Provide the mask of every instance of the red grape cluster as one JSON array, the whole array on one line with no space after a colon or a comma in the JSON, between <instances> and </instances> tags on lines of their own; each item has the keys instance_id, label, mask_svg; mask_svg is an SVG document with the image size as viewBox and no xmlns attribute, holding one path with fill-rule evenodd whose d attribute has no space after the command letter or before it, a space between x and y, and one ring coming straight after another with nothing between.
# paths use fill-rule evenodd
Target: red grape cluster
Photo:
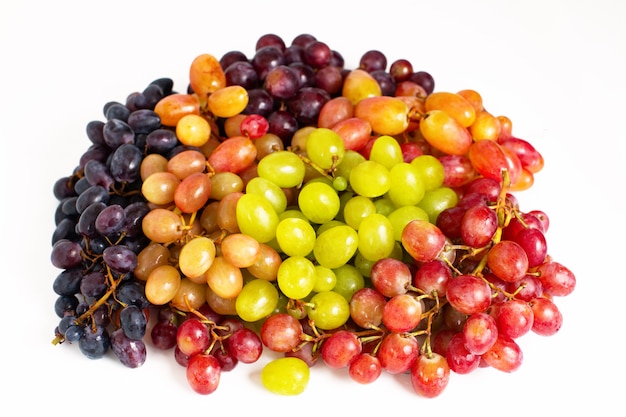
<instances>
[{"instance_id":1,"label":"red grape cluster","mask_svg":"<svg viewBox=\"0 0 626 417\"><path fill-rule=\"evenodd\" d=\"M186 91L177 93L170 78L155 79L143 91L130 93L124 102L108 102L103 107L104 120L89 121L85 132L91 143L70 175L56 181L53 192L58 201L50 262L61 271L53 282L58 320L53 343L76 343L84 355L94 360L112 352L126 367L137 368L147 360L146 338L155 349L171 350L193 390L206 395L218 389L221 372L231 371L239 363L256 363L266 348L281 355L262 369L262 384L272 392L288 395L300 394L309 380L309 370L319 361L332 368L345 368L356 383L372 383L384 372L409 375L415 392L433 398L446 388L451 371L462 375L482 366L506 372L516 371L524 359L517 339L531 331L547 337L558 332L563 319L555 300L575 290L575 274L549 255L547 246L548 216L540 210L523 211L514 192L529 188L545 162L529 141L513 136L511 119L488 112L478 91L437 92L431 74L415 70L409 60L399 59L389 64L380 50L364 52L356 69L346 68L342 55L310 34L298 35L289 46L276 34L260 36L251 57L235 49L219 58L203 53L191 63Z\"/></svg>"}]
</instances>

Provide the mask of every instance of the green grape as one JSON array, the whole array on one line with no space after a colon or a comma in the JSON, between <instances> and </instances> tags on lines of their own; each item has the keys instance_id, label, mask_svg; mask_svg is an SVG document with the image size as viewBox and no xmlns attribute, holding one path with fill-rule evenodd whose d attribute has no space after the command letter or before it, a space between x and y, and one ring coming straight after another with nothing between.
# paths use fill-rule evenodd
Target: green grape
<instances>
[{"instance_id":1,"label":"green grape","mask_svg":"<svg viewBox=\"0 0 626 417\"><path fill-rule=\"evenodd\" d=\"M341 176L336 176L338 177L335 177L332 184L334 189L338 191L344 191L347 189L348 183L347 179L345 177Z\"/></svg>"},{"instance_id":2,"label":"green grape","mask_svg":"<svg viewBox=\"0 0 626 417\"><path fill-rule=\"evenodd\" d=\"M264 243L268 242L275 238L276 228L279 222L278 216L271 203L265 198L259 195L253 194L244 194L239 199L236 206L236 217L237 223L241 232L251 236L259 242Z\"/></svg>"},{"instance_id":3,"label":"green grape","mask_svg":"<svg viewBox=\"0 0 626 417\"><path fill-rule=\"evenodd\" d=\"M350 172L349 181L350 185L355 192L360 195L371 198L379 197L385 194L390 189L390 179L389 170L383 165L375 161L366 160L353 167Z\"/></svg>"},{"instance_id":4,"label":"green grape","mask_svg":"<svg viewBox=\"0 0 626 417\"><path fill-rule=\"evenodd\" d=\"M314 264L308 259L302 256L290 256L284 260L280 265L277 272L277 283L282 293L287 297L291 299L302 299L308 296L312 291L316 281L316 273Z\"/></svg>"},{"instance_id":5,"label":"green grape","mask_svg":"<svg viewBox=\"0 0 626 417\"><path fill-rule=\"evenodd\" d=\"M346 226L345 222L335 219L320 225L319 226L316 231L318 237L325 231L337 226Z\"/></svg>"},{"instance_id":6,"label":"green grape","mask_svg":"<svg viewBox=\"0 0 626 417\"><path fill-rule=\"evenodd\" d=\"M350 310L349 303L342 294L332 291L326 291L315 294L310 300L306 308L308 317L314 324L318 328L324 330L333 330L345 324L350 316Z\"/></svg>"},{"instance_id":7,"label":"green grape","mask_svg":"<svg viewBox=\"0 0 626 417\"><path fill-rule=\"evenodd\" d=\"M426 191L432 191L442 186L445 177L445 173L443 165L434 155L424 154L413 159L409 164L416 166L418 169L422 178L424 185Z\"/></svg>"},{"instance_id":8,"label":"green grape","mask_svg":"<svg viewBox=\"0 0 626 417\"><path fill-rule=\"evenodd\" d=\"M334 289L332 290L340 294L349 302L351 299L353 294L365 286L364 276L356 267L350 264L346 264L332 270L336 277L336 283Z\"/></svg>"},{"instance_id":9,"label":"green grape","mask_svg":"<svg viewBox=\"0 0 626 417\"><path fill-rule=\"evenodd\" d=\"M397 242L401 241L402 230L411 220L418 219L429 221L429 217L425 210L417 206L402 206L404 207L399 207L388 214L388 218L392 225L394 232L394 237Z\"/></svg>"},{"instance_id":10,"label":"green grape","mask_svg":"<svg viewBox=\"0 0 626 417\"><path fill-rule=\"evenodd\" d=\"M349 179L350 173L353 167L366 160L366 158L360 153L354 150L346 150L342 162L336 167L335 176L337 177L341 177Z\"/></svg>"},{"instance_id":11,"label":"green grape","mask_svg":"<svg viewBox=\"0 0 626 417\"><path fill-rule=\"evenodd\" d=\"M382 135L375 140L370 151L369 160L377 162L383 165L389 170L396 164L403 162L403 158L402 151L398 142L395 138L387 135Z\"/></svg>"},{"instance_id":12,"label":"green grape","mask_svg":"<svg viewBox=\"0 0 626 417\"><path fill-rule=\"evenodd\" d=\"M332 269L337 268L347 263L357 251L359 243L358 232L348 225L343 224L331 228L324 231L318 235L313 252L315 259L318 264Z\"/></svg>"},{"instance_id":13,"label":"green grape","mask_svg":"<svg viewBox=\"0 0 626 417\"><path fill-rule=\"evenodd\" d=\"M359 252L357 252L354 258L353 264L362 275L367 278L371 277L371 271L372 267L376 261L374 261L367 259Z\"/></svg>"},{"instance_id":14,"label":"green grape","mask_svg":"<svg viewBox=\"0 0 626 417\"><path fill-rule=\"evenodd\" d=\"M440 213L447 208L456 206L458 202L458 194L452 189L448 187L441 187L434 190L425 192L424 196L417 206L421 208L427 213L431 223L435 224Z\"/></svg>"},{"instance_id":15,"label":"green grape","mask_svg":"<svg viewBox=\"0 0 626 417\"><path fill-rule=\"evenodd\" d=\"M384 197L376 199L374 202L376 208L376 212L385 216L387 216L396 209L396 207L394 203L386 196L384 196Z\"/></svg>"},{"instance_id":16,"label":"green grape","mask_svg":"<svg viewBox=\"0 0 626 417\"><path fill-rule=\"evenodd\" d=\"M301 359L296 357L283 357L274 359L265 364L261 371L261 380L264 387L269 391L275 394L288 396L301 394L306 388L308 384L310 376L310 369L307 363Z\"/></svg>"},{"instance_id":17,"label":"green grape","mask_svg":"<svg viewBox=\"0 0 626 417\"><path fill-rule=\"evenodd\" d=\"M274 182L262 177L254 177L247 182L245 192L251 194L256 194L262 196L271 203L276 213L279 214L285 210L287 206L287 198L283 190Z\"/></svg>"},{"instance_id":18,"label":"green grape","mask_svg":"<svg viewBox=\"0 0 626 417\"><path fill-rule=\"evenodd\" d=\"M343 140L340 135L328 128L317 128L308 135L306 142L306 152L309 159L316 165L324 170L326 170L341 163L345 153L345 149Z\"/></svg>"},{"instance_id":19,"label":"green grape","mask_svg":"<svg viewBox=\"0 0 626 417\"><path fill-rule=\"evenodd\" d=\"M257 167L258 176L265 178L275 183L282 188L290 188L295 187L301 184L304 178L306 170L305 165L298 155L292 152L284 150L280 150L268 154L259 161Z\"/></svg>"},{"instance_id":20,"label":"green grape","mask_svg":"<svg viewBox=\"0 0 626 417\"><path fill-rule=\"evenodd\" d=\"M373 201L369 198L357 195L350 198L346 203L343 209L343 217L346 224L357 230L362 220L371 214L376 213L376 207Z\"/></svg>"},{"instance_id":21,"label":"green grape","mask_svg":"<svg viewBox=\"0 0 626 417\"><path fill-rule=\"evenodd\" d=\"M395 239L394 231L391 223L388 218L379 213L375 213L362 220L358 233L358 251L366 258L374 261L389 256L393 250Z\"/></svg>"},{"instance_id":22,"label":"green grape","mask_svg":"<svg viewBox=\"0 0 626 417\"><path fill-rule=\"evenodd\" d=\"M278 214L279 216L279 220L283 220L287 218L299 218L304 220L308 222L308 218L298 209L294 208L288 208L283 212Z\"/></svg>"},{"instance_id":23,"label":"green grape","mask_svg":"<svg viewBox=\"0 0 626 417\"><path fill-rule=\"evenodd\" d=\"M339 211L340 205L340 199L335 190L325 182L316 181L307 184L301 189L298 195L298 205L303 214L313 223L322 224L331 220L336 216Z\"/></svg>"},{"instance_id":24,"label":"green grape","mask_svg":"<svg viewBox=\"0 0 626 417\"><path fill-rule=\"evenodd\" d=\"M342 222L345 222L344 213L345 206L348 201L353 197L356 195L350 190L346 190L340 194L340 208L335 220L338 220Z\"/></svg>"},{"instance_id":25,"label":"green grape","mask_svg":"<svg viewBox=\"0 0 626 417\"><path fill-rule=\"evenodd\" d=\"M283 253L292 256L306 256L311 253L315 245L316 237L316 233L313 227L308 220L304 220L300 218L294 217L284 219L280 221L276 229L276 239Z\"/></svg>"},{"instance_id":26,"label":"green grape","mask_svg":"<svg viewBox=\"0 0 626 417\"><path fill-rule=\"evenodd\" d=\"M390 177L390 187L387 193L388 198L398 207L405 206L415 205L423 198L425 191L425 187L418 168L410 163L401 162L394 165L389 171Z\"/></svg>"},{"instance_id":27,"label":"green grape","mask_svg":"<svg viewBox=\"0 0 626 417\"><path fill-rule=\"evenodd\" d=\"M337 280L335 273L332 269L325 267L321 265L315 265L316 277L315 284L313 288L313 292L318 293L318 292L329 291L335 287Z\"/></svg>"},{"instance_id":28,"label":"green grape","mask_svg":"<svg viewBox=\"0 0 626 417\"><path fill-rule=\"evenodd\" d=\"M250 322L255 322L270 315L277 307L279 299L279 293L276 287L270 282L263 279L255 278L245 284L235 301L235 309L238 316L243 320Z\"/></svg>"}]
</instances>

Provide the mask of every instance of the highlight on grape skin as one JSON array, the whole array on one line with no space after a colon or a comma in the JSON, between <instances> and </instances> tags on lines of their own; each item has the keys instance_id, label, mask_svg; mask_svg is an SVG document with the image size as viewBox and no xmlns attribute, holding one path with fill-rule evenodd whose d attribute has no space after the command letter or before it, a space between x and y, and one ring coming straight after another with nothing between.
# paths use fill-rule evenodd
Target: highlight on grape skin
<instances>
[{"instance_id":1,"label":"highlight on grape skin","mask_svg":"<svg viewBox=\"0 0 626 417\"><path fill-rule=\"evenodd\" d=\"M141 368L152 349L170 351L193 392L206 396L220 388L222 374L256 362L266 354L272 355L255 382L277 395L298 395L306 390L316 367L325 366L344 372L355 384L374 384L384 372L405 377L418 397L431 398L443 395L453 373L466 375L481 366L508 373L522 367L524 335L529 334L556 336L565 319L558 300L575 291L576 274L549 254L549 218L539 207L523 208L523 192L538 180L545 161L536 145L513 134L513 117L489 112L498 105L471 88L455 92L436 89L434 75L403 58L390 62L381 50L366 50L353 66L331 44L304 33L287 42L275 33L260 36L247 53L235 48L219 56L203 50L181 70L188 72L189 85L177 86L166 76L103 106L103 114L86 123L87 148L77 163L52 186L57 205L49 262L60 271L51 284L56 297L53 344L75 345L88 360L114 356L124 368Z\"/></svg>"}]
</instances>

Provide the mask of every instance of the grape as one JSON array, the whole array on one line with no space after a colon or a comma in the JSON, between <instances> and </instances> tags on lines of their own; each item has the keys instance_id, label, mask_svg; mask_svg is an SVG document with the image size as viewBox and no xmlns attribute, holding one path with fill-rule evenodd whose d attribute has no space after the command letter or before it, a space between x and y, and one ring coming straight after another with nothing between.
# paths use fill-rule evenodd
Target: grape
<instances>
[{"instance_id":1,"label":"grape","mask_svg":"<svg viewBox=\"0 0 626 417\"><path fill-rule=\"evenodd\" d=\"M287 44L277 33L258 36L252 56L233 49L220 57L200 53L188 66L189 81L178 94L170 77L158 78L119 101L111 100L102 105L101 119L88 121L85 131L89 144L70 173L53 182L55 205L50 261L59 271L53 282L55 326L53 343L71 342L90 360L104 357L110 349L124 367L137 368L147 360L146 337L156 349L172 349L175 362L184 367L191 390L206 395L218 389L221 373L260 360L265 347L285 357L271 359L261 372L261 383L272 393L297 396L307 387L310 368L320 360L330 368L346 368L350 379L361 384L373 383L384 372L408 378L416 394L427 398L439 396L448 384L450 371L464 375L482 366L510 373L520 368L523 356L518 339L531 332L546 337L558 333L564 318L556 303L575 289L576 275L547 252L548 215L540 210L522 211L517 192L532 187L544 165L544 158L529 141L514 136L510 117L488 113L486 99L476 90L436 91L434 77L401 57L389 65L383 52L372 48L361 55L358 68L348 68L341 53L311 34L300 34Z\"/></svg>"}]
</instances>

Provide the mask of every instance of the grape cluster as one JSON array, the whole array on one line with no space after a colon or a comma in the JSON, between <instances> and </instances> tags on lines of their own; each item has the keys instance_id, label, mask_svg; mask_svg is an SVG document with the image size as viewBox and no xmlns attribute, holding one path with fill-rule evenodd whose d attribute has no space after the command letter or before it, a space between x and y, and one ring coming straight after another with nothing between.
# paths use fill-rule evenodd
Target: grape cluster
<instances>
[{"instance_id":1,"label":"grape cluster","mask_svg":"<svg viewBox=\"0 0 626 417\"><path fill-rule=\"evenodd\" d=\"M487 112L480 94L471 89L454 92L435 91L433 77L402 58L390 63L380 50L364 52L356 69L346 68L342 55L308 33L297 36L289 46L275 33L259 37L251 57L236 49L218 58L210 54L199 54L189 66L189 85L179 93L169 78L157 79L122 102L105 103L103 119L87 123L86 134L91 143L71 174L56 181L53 192L58 201L50 262L62 271L53 282L58 320L53 343L77 343L83 355L95 360L112 351L124 366L135 368L145 363L147 338L156 349L171 350L177 363L184 367L191 389L205 395L217 390L221 373L231 371L239 363L255 363L266 349L280 354L262 369L261 382L271 392L292 396L305 390L311 368L320 361L331 368L345 368L355 382L367 385L384 373L408 374L417 394L434 398L445 389L451 371L464 375L482 365L512 373L524 359L517 339L531 331L548 337L558 332L563 319L554 299L571 294L577 282L573 273L547 253L548 216L540 210L522 211L514 192L530 188L545 161L529 142L513 135L511 119Z\"/></svg>"}]
</instances>

